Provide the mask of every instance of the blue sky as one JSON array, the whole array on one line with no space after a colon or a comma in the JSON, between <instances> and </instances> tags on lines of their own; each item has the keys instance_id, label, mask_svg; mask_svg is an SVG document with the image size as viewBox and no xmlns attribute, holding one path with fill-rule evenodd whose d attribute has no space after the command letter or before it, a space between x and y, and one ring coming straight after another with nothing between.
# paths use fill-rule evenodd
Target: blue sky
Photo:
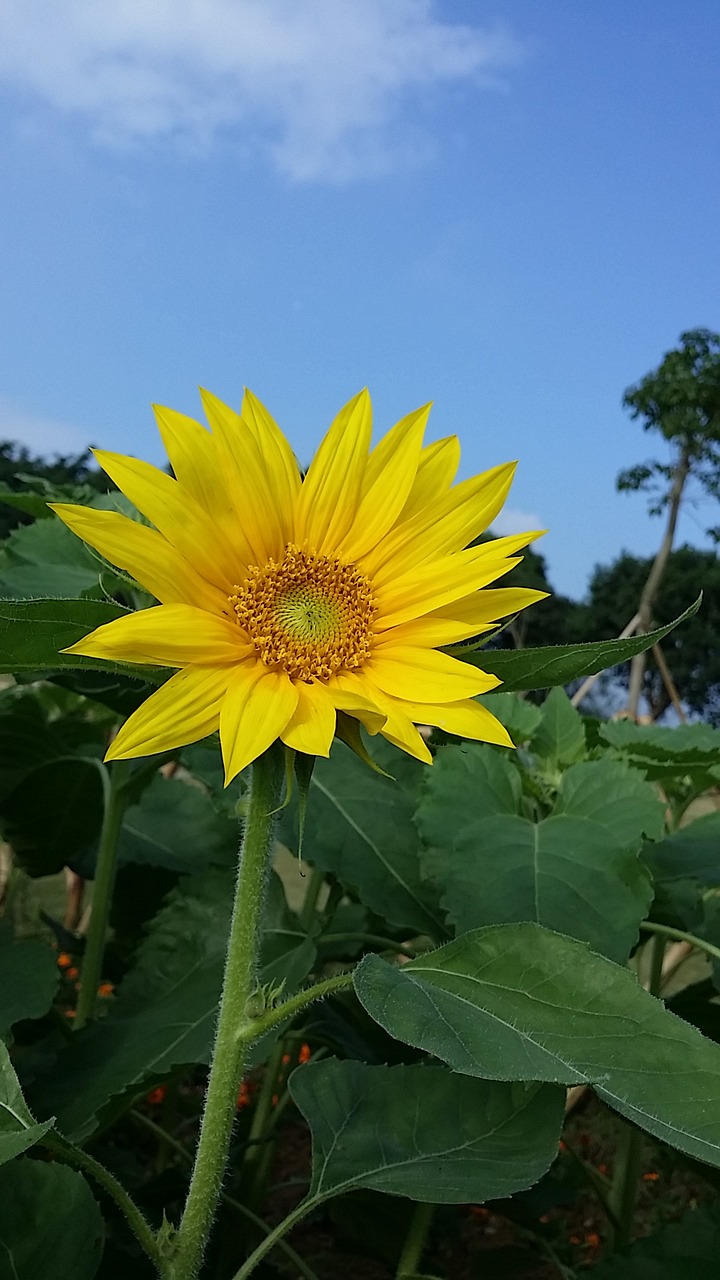
<instances>
[{"instance_id":1,"label":"blue sky","mask_svg":"<svg viewBox=\"0 0 720 1280\"><path fill-rule=\"evenodd\" d=\"M0 351L0 437L18 438L47 454L95 444L163 461L149 406L153 400L196 415L198 383L237 404L245 382L265 401L306 462L337 409L364 384L372 390L377 431L432 398L431 437L459 433L465 476L515 456L521 463L501 532L548 526L543 550L555 589L580 596L594 564L610 562L623 548L651 555L661 534L640 496L618 495L613 487L618 469L660 453L620 406L623 389L656 365L684 328L720 328L718 131L720 10L716 0L602 0L496 0L123 0L0 0ZM702 527L719 521L707 501L682 516L679 538L705 547Z\"/></svg>"}]
</instances>

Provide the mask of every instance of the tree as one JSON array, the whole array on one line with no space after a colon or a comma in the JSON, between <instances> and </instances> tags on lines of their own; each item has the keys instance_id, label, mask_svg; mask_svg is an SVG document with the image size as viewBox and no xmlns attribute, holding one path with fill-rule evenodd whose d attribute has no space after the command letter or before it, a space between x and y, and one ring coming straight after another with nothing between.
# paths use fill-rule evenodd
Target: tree
<instances>
[{"instance_id":1,"label":"tree","mask_svg":"<svg viewBox=\"0 0 720 1280\"><path fill-rule=\"evenodd\" d=\"M653 461L630 468L619 475L617 483L620 490L645 491L650 494L650 514L667 513L664 536L630 614L637 614L636 630L646 631L652 628L656 600L672 549L680 506L689 482L694 480L704 493L720 498L720 335L705 329L696 329L681 334L681 346L666 353L659 367L624 392L623 403L634 419L642 419L643 429L659 432L672 448L669 463ZM632 661L628 700L629 714L636 716L643 685L646 654L641 654ZM720 541L720 529L709 529L710 533Z\"/></svg>"},{"instance_id":2,"label":"tree","mask_svg":"<svg viewBox=\"0 0 720 1280\"><path fill-rule=\"evenodd\" d=\"M564 644L577 642L581 637L578 630L582 606L569 598L555 593L548 579L545 557L530 549L523 552L523 561L508 574L500 585L511 587L522 587L546 591L550 593L548 598L521 612L500 634L497 641L499 647L522 648Z\"/></svg>"},{"instance_id":3,"label":"tree","mask_svg":"<svg viewBox=\"0 0 720 1280\"><path fill-rule=\"evenodd\" d=\"M704 551L685 545L669 553L664 573L655 598L654 615L658 624L672 621L704 590L703 607L694 617L671 633L663 643L663 651L674 682L686 707L716 725L720 725L720 648L716 640L720 632L720 561L714 551ZM586 602L581 607L575 623L582 641L619 633L634 609L653 564L652 558L638 558L624 551L611 565L596 567L591 578ZM647 700L654 719L663 714L670 704L670 697L651 652L643 673L641 693ZM630 681L630 664L626 663L613 671L612 679L627 688Z\"/></svg>"}]
</instances>

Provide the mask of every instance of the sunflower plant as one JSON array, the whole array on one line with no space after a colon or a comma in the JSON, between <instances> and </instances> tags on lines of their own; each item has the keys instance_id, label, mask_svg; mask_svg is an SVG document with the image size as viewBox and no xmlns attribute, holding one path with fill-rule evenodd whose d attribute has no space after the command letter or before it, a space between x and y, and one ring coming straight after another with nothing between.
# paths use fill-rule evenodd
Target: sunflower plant
<instances>
[{"instance_id":1,"label":"sunflower plant","mask_svg":"<svg viewBox=\"0 0 720 1280\"><path fill-rule=\"evenodd\" d=\"M720 1098L699 1111L705 1081L720 1064L715 1046L662 1010L625 967L642 928L653 940L652 988L657 990L668 926L648 918L669 854L640 862L644 842L670 840L688 802L708 784L714 744L692 743L694 790L679 785L671 823L628 739L591 737L559 686L637 653L671 628L627 640L517 652L487 645L509 617L544 598L542 591L498 585L537 532L487 537L507 495L515 468L507 463L457 483L458 439L424 443L429 405L405 417L373 446L370 400L365 391L340 410L304 475L279 425L249 391L239 413L203 392L206 425L162 407L155 412L173 475L132 458L98 451L97 459L124 499L55 501L0 565L0 666L18 681L0 700L0 741L22 744L0 760L0 821L24 873L32 879L69 866L79 885L93 879L92 914L85 932L80 914L55 929L64 963L60 998L24 942L31 978L24 998L0 1009L1 1031L54 1007L73 1027L46 1070L31 1069L31 1113L6 1053L1 1065L0 1152L6 1160L39 1143L101 1184L162 1280L231 1274L207 1247L218 1212L239 1204L250 1236L234 1280L245 1280L278 1247L301 1275L314 1274L283 1240L294 1224L336 1195L363 1188L418 1201L400 1256L398 1276L416 1275L435 1205L509 1196L543 1177L558 1149L564 1086L590 1084L620 1114L695 1157L720 1164ZM130 1109L132 1119L192 1166L183 1202L159 1227L87 1146ZM309 1193L276 1228L258 1217L277 1125L271 1110L281 1094L313 1131L314 1161ZM188 1063L209 1065L194 1151L147 1114L169 1087L186 1101ZM11 590L13 566L50 538L72 562L73 595L45 568L46 599ZM605 1198L620 1243L635 1184L624 1173ZM304 823L309 877L287 862L282 882L273 870L278 835L287 850L299 847ZM116 992L108 976L108 927L128 972ZM86 810L68 848L61 820L81 793ZM242 819L242 842L236 870L227 851L233 811ZM684 1107L668 1082L681 1061L692 1086ZM542 710L511 693L554 687ZM147 937L127 922L129 882ZM167 872L169 879L127 879L132 867ZM261 1089L249 1127L237 1118ZM294 875L299 906L284 896Z\"/></svg>"}]
</instances>

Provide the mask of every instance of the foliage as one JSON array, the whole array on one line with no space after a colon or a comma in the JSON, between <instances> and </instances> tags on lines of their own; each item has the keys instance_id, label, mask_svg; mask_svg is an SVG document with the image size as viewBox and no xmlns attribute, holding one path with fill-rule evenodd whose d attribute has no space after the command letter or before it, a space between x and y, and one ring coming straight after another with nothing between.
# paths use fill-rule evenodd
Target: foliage
<instances>
[{"instance_id":1,"label":"foliage","mask_svg":"<svg viewBox=\"0 0 720 1280\"><path fill-rule=\"evenodd\" d=\"M486 1205L522 1225L540 1262L548 1240L527 1205L555 1203L566 1087L590 1085L631 1146L644 1129L673 1168L699 1161L710 1180L720 1166L720 911L720 817L711 809L720 777L720 730L704 724L668 729L586 719L573 708L561 685L627 657L659 638L679 651L695 621L691 610L681 627L623 641L595 642L568 627L557 646L482 649L465 656L503 675L505 688L484 698L518 745L515 753L433 733L431 769L367 735L362 742L378 773L341 742L305 773L303 794L285 792L274 815L281 845L268 886L257 982L231 1033L250 1047L241 1078L229 1073L224 1104L236 1119L220 1215L202 1266L202 1280L314 1273L296 1239L266 1246L263 1218L316 1214L315 1224L343 1233L338 1195L349 1219L369 1202L376 1221L393 1222L391 1269L406 1255L407 1202L437 1207L442 1231L457 1233L469 1205ZM18 682L0 692L0 828L14 849L0 936L0 1276L173 1276L173 1250L205 1096L232 912L237 816L249 830L255 818L248 776L224 792L214 740L133 765L103 763L104 750L121 718L166 671L146 671L144 687L124 667L57 655L76 636L138 601L103 590L103 565L79 564L70 549L45 556L51 519L13 534L16 582L42 572L61 589L56 598L1 600L2 669ZM623 1242L618 1208L633 1203L632 1162L616 1158L612 1184L579 1155L572 1157L604 1207L607 1253ZM674 992L671 1011L645 988L651 960L655 990L665 940L684 941L703 961ZM712 1211L703 1209L698 1236L668 1231L668 1257L712 1268L718 1228ZM655 1245L639 1243L602 1263L656 1276L664 1234ZM447 1261L430 1234L427 1264L439 1273ZM112 931L92 932L112 898ZM312 1140L312 1164L285 1152ZM299 851L301 801L306 802L301 865L287 855ZM520 695L551 687L541 706ZM411 1218L418 1277L422 1249Z\"/></svg>"}]
</instances>

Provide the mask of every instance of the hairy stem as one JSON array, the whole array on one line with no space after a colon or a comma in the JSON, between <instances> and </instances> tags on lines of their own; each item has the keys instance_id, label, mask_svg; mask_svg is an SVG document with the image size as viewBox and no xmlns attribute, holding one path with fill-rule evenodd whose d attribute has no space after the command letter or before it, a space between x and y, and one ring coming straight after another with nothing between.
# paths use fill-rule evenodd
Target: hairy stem
<instances>
[{"instance_id":1,"label":"hairy stem","mask_svg":"<svg viewBox=\"0 0 720 1280\"><path fill-rule=\"evenodd\" d=\"M166 1274L169 1280L196 1280L214 1218L227 1162L246 1047L261 1034L259 1020L253 1020L251 1002L257 986L257 957L274 829L274 814L278 806L282 775L282 758L272 749L255 761L236 884L235 897L215 1041L197 1151L185 1209L171 1249Z\"/></svg>"}]
</instances>

